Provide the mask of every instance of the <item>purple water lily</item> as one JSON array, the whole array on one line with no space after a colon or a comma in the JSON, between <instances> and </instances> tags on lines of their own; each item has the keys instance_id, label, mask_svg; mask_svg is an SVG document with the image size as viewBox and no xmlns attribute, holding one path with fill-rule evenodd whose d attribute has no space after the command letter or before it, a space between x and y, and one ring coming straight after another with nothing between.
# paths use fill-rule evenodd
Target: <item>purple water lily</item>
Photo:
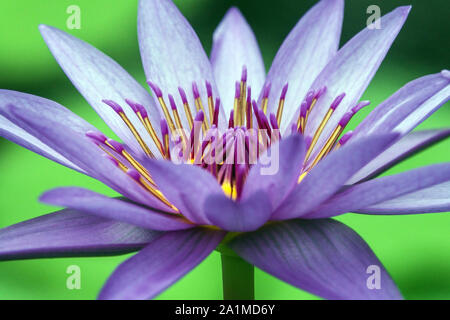
<instances>
[{"instance_id":1,"label":"purple water lily","mask_svg":"<svg viewBox=\"0 0 450 320\"><path fill-rule=\"evenodd\" d=\"M0 260L46 257L117 254L139 251L116 269L100 292L100 299L146 299L155 297L196 266L218 247L223 257L224 285L228 290L227 297L240 297L246 289L255 266L295 286L327 299L401 299L400 292L369 246L350 228L330 218L348 212L367 214L405 214L450 211L450 163L438 164L395 175L375 177L412 154L450 135L450 129L410 132L447 101L450 94L450 72L446 71L422 77L407 84L381 104L353 131L344 132L346 126L355 113L370 103L360 99L406 19L411 7L399 7L381 18L382 29L365 28L338 50L343 14L344 0L322 0L307 12L286 38L266 75L260 52L252 31L237 8L230 9L214 33L211 59L207 57L193 29L170 0L140 0L138 14L138 30L141 55L151 94L114 61L90 45L56 28L41 25L40 30L52 53L74 85L122 141L114 141L62 106L46 99L14 91L0 90L0 134L11 141L106 184L125 198L110 198L85 189L70 187L51 190L41 196L41 201L66 209L14 225L0 230ZM369 290L366 271L369 266L380 267L381 287ZM263 159L277 154L277 172L265 175ZM256 145L256 162L251 164L251 145ZM207 160L225 155L221 162Z\"/></svg>"}]
</instances>

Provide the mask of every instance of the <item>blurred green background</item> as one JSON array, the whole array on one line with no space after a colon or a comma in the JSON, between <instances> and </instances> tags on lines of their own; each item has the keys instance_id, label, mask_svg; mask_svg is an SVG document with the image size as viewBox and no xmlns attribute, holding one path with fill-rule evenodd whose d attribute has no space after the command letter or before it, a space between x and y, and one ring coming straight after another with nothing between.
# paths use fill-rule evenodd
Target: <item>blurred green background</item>
<instances>
[{"instance_id":1,"label":"blurred green background","mask_svg":"<svg viewBox=\"0 0 450 320\"><path fill-rule=\"evenodd\" d=\"M57 0L2 0L0 4L0 87L34 94L55 100L91 122L105 132L110 133L108 129L66 78L41 39L37 26L41 23L53 25L89 42L114 58L143 84L145 79L139 54L136 32L137 0ZM407 299L450 299L450 214L441 213L428 215L377 217L349 214L337 218L356 230L370 245L389 271ZM367 18L366 9L371 4L379 5L383 14L400 5L412 4L413 8L408 20L363 98L370 99L374 107L403 85L417 77L449 68L450 1L444 0L381 0L347 0L341 44L364 27ZM5 262L0 262L0 299L94 299L108 276L120 262L124 261L128 256L117 257L46 259ZM102 184L67 169L0 138L0 211L0 228L56 210L37 202L38 196L45 190L59 186L73 185L86 187L110 195L115 194ZM222 0L181 0L175 1L197 32L207 51L210 50L212 33L227 9L233 5L238 6L252 25L262 50L267 69L284 37L307 9L316 2L311 0L257 0L226 1ZM221 299L220 257L215 251L207 260L159 297L161 299ZM256 299L316 299L312 295L302 292L258 270L256 274ZM388 173L395 173L421 166L450 160L449 141L445 141L395 167ZM450 111L447 104L422 125L421 129L449 127ZM77 265L81 267L82 281L80 290L66 290L66 270L69 265ZM67 7L73 4L81 7L81 30L66 30ZM352 122L353 127L372 107Z\"/></svg>"}]
</instances>

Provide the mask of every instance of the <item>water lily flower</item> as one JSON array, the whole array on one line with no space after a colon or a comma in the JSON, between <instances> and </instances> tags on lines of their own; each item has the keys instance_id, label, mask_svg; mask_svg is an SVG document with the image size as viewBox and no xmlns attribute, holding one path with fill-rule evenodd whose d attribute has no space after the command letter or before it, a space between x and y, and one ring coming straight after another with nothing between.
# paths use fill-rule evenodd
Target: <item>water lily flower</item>
<instances>
[{"instance_id":1,"label":"water lily flower","mask_svg":"<svg viewBox=\"0 0 450 320\"><path fill-rule=\"evenodd\" d=\"M143 64L150 90L146 90L112 59L90 45L58 29L43 24L39 28L51 52L77 89L123 142L114 141L58 103L20 92L0 90L0 134L5 138L61 164L102 182L121 194L122 198L111 198L77 187L58 188L44 193L39 200L66 209L0 229L0 260L47 257L120 254L139 251L115 270L99 294L100 299L147 299L155 297L195 267L217 248L222 254L225 298L253 298L253 265L292 285L327 299L402 299L401 294L382 264L362 238L347 226L330 218L348 212L379 215L441 212L450 211L450 163L437 164L390 176L377 176L414 153L449 136L450 129L411 131L447 101L450 94L450 72L446 70L411 81L378 106L352 132L345 129L351 118L370 102L359 100L407 18L411 7L399 7L381 18L382 29L365 28L338 50L343 14L344 0L321 0L305 14L283 42L267 75L254 34L237 8L230 9L214 33L211 58L206 55L193 29L170 0L140 0L138 12L138 35ZM378 266L381 286L374 288L369 285L366 270L371 266ZM263 159L276 161L276 170L267 175L268 165ZM250 145L256 145L256 160L252 163ZM208 161L222 155L222 162Z\"/></svg>"}]
</instances>

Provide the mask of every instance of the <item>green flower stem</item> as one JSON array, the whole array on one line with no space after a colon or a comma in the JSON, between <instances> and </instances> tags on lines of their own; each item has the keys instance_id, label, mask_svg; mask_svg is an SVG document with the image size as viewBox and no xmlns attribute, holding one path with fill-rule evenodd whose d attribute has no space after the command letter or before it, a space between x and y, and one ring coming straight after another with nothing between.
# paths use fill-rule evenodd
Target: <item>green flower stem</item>
<instances>
[{"instance_id":1,"label":"green flower stem","mask_svg":"<svg viewBox=\"0 0 450 320\"><path fill-rule=\"evenodd\" d=\"M254 300L254 266L248 263L228 249L229 250L220 250L221 254L222 267L223 289L223 296L224 300Z\"/></svg>"}]
</instances>

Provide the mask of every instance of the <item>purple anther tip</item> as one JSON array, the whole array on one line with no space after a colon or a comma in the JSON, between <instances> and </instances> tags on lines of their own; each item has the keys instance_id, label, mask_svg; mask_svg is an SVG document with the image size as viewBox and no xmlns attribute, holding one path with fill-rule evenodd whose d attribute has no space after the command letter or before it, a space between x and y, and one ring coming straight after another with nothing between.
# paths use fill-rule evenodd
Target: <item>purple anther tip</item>
<instances>
[{"instance_id":1,"label":"purple anther tip","mask_svg":"<svg viewBox=\"0 0 450 320\"><path fill-rule=\"evenodd\" d=\"M352 108L352 112L355 114L363 108L369 105L370 105L371 102L367 100L359 102L356 106Z\"/></svg>"},{"instance_id":2,"label":"purple anther tip","mask_svg":"<svg viewBox=\"0 0 450 320\"><path fill-rule=\"evenodd\" d=\"M107 140L107 137L100 132L92 131L87 131L85 135L89 138L99 143L103 143L102 144Z\"/></svg>"},{"instance_id":3,"label":"purple anther tip","mask_svg":"<svg viewBox=\"0 0 450 320\"><path fill-rule=\"evenodd\" d=\"M215 109L219 109L220 107L221 101L219 97L217 97L215 101Z\"/></svg>"},{"instance_id":4,"label":"purple anther tip","mask_svg":"<svg viewBox=\"0 0 450 320\"><path fill-rule=\"evenodd\" d=\"M147 111L146 110L143 105L139 104L137 104L135 105L138 111L141 115L144 118L148 117Z\"/></svg>"},{"instance_id":5,"label":"purple anther tip","mask_svg":"<svg viewBox=\"0 0 450 320\"><path fill-rule=\"evenodd\" d=\"M330 107L331 109L335 110L337 108L344 98L346 94L344 93L341 94L335 98L335 99L332 103Z\"/></svg>"},{"instance_id":6,"label":"purple anther tip","mask_svg":"<svg viewBox=\"0 0 450 320\"><path fill-rule=\"evenodd\" d=\"M140 181L140 177L141 177L138 171L134 169L128 169L127 172L128 175L133 179L138 182Z\"/></svg>"},{"instance_id":7,"label":"purple anther tip","mask_svg":"<svg viewBox=\"0 0 450 320\"><path fill-rule=\"evenodd\" d=\"M250 84L247 88L247 100L250 101L251 101L251 98L252 92Z\"/></svg>"},{"instance_id":8,"label":"purple anther tip","mask_svg":"<svg viewBox=\"0 0 450 320\"><path fill-rule=\"evenodd\" d=\"M168 96L168 97L170 105L172 109L172 110L176 110L177 108L174 98L170 93Z\"/></svg>"},{"instance_id":9,"label":"purple anther tip","mask_svg":"<svg viewBox=\"0 0 450 320\"><path fill-rule=\"evenodd\" d=\"M241 82L247 82L247 67L244 65L242 69Z\"/></svg>"},{"instance_id":10,"label":"purple anther tip","mask_svg":"<svg viewBox=\"0 0 450 320\"><path fill-rule=\"evenodd\" d=\"M131 100L127 99L125 99L125 101L132 109L136 114L139 111L136 105L136 103Z\"/></svg>"},{"instance_id":11,"label":"purple anther tip","mask_svg":"<svg viewBox=\"0 0 450 320\"><path fill-rule=\"evenodd\" d=\"M312 101L313 100L315 95L314 90L310 91L309 91L306 96L305 101L307 102L308 108L311 105Z\"/></svg>"},{"instance_id":12,"label":"purple anther tip","mask_svg":"<svg viewBox=\"0 0 450 320\"><path fill-rule=\"evenodd\" d=\"M204 120L204 115L203 111L200 110L200 112L199 110L195 117L195 121L203 122Z\"/></svg>"},{"instance_id":13,"label":"purple anther tip","mask_svg":"<svg viewBox=\"0 0 450 320\"><path fill-rule=\"evenodd\" d=\"M198 87L195 81L192 84L192 90L194 97L194 99L198 99L200 97L200 93L199 92Z\"/></svg>"},{"instance_id":14,"label":"purple anther tip","mask_svg":"<svg viewBox=\"0 0 450 320\"><path fill-rule=\"evenodd\" d=\"M103 154L103 158L104 157L109 160L117 167L119 166L119 164L117 160L113 157L107 154Z\"/></svg>"},{"instance_id":15,"label":"purple anther tip","mask_svg":"<svg viewBox=\"0 0 450 320\"><path fill-rule=\"evenodd\" d=\"M186 94L183 88L179 87L178 86L178 90L183 103L183 104L187 104L188 102Z\"/></svg>"},{"instance_id":16,"label":"purple anther tip","mask_svg":"<svg viewBox=\"0 0 450 320\"><path fill-rule=\"evenodd\" d=\"M353 131L347 131L349 132L345 133L339 141L340 145L344 145L352 136L353 135Z\"/></svg>"},{"instance_id":17,"label":"purple anther tip","mask_svg":"<svg viewBox=\"0 0 450 320\"><path fill-rule=\"evenodd\" d=\"M240 97L240 82L237 81L235 84L235 99L239 99Z\"/></svg>"},{"instance_id":18,"label":"purple anther tip","mask_svg":"<svg viewBox=\"0 0 450 320\"><path fill-rule=\"evenodd\" d=\"M207 92L207 94L208 98L212 97L212 87L210 82L206 80L205 83L206 88Z\"/></svg>"},{"instance_id":19,"label":"purple anther tip","mask_svg":"<svg viewBox=\"0 0 450 320\"><path fill-rule=\"evenodd\" d=\"M122 107L114 101L105 99L101 101L106 104L112 108L116 113L122 113L123 111Z\"/></svg>"},{"instance_id":20,"label":"purple anther tip","mask_svg":"<svg viewBox=\"0 0 450 320\"><path fill-rule=\"evenodd\" d=\"M165 119L161 119L160 122L161 132L162 136L164 136L168 135L168 127L167 123Z\"/></svg>"},{"instance_id":21,"label":"purple anther tip","mask_svg":"<svg viewBox=\"0 0 450 320\"><path fill-rule=\"evenodd\" d=\"M300 116L304 118L305 118L307 113L308 107L308 105L306 101L304 101L301 103L300 110Z\"/></svg>"},{"instance_id":22,"label":"purple anther tip","mask_svg":"<svg viewBox=\"0 0 450 320\"><path fill-rule=\"evenodd\" d=\"M320 89L318 91L315 96L315 99L317 99L324 95L326 93L327 89L327 87L325 86Z\"/></svg>"},{"instance_id":23,"label":"purple anther tip","mask_svg":"<svg viewBox=\"0 0 450 320\"><path fill-rule=\"evenodd\" d=\"M162 96L162 92L161 90L157 85L150 81L147 81L148 84L154 93L158 98L161 98Z\"/></svg>"},{"instance_id":24,"label":"purple anther tip","mask_svg":"<svg viewBox=\"0 0 450 320\"><path fill-rule=\"evenodd\" d=\"M288 89L288 83L287 83L283 86L282 91L280 96L280 100L285 100Z\"/></svg>"},{"instance_id":25,"label":"purple anther tip","mask_svg":"<svg viewBox=\"0 0 450 320\"><path fill-rule=\"evenodd\" d=\"M278 129L278 124L277 119L275 115L276 114L270 113L270 121L272 128L277 129Z\"/></svg>"},{"instance_id":26,"label":"purple anther tip","mask_svg":"<svg viewBox=\"0 0 450 320\"><path fill-rule=\"evenodd\" d=\"M113 147L117 153L123 153L121 152L125 149L124 148L120 143L116 141L111 139L107 139L107 143Z\"/></svg>"},{"instance_id":27,"label":"purple anther tip","mask_svg":"<svg viewBox=\"0 0 450 320\"><path fill-rule=\"evenodd\" d=\"M267 99L269 96L271 88L271 84L269 81L264 87L263 95L263 99Z\"/></svg>"},{"instance_id":28,"label":"purple anther tip","mask_svg":"<svg viewBox=\"0 0 450 320\"><path fill-rule=\"evenodd\" d=\"M353 116L355 114L351 111L348 112L344 114L344 115L339 122L339 124L341 127L345 127L351 119Z\"/></svg>"}]
</instances>

